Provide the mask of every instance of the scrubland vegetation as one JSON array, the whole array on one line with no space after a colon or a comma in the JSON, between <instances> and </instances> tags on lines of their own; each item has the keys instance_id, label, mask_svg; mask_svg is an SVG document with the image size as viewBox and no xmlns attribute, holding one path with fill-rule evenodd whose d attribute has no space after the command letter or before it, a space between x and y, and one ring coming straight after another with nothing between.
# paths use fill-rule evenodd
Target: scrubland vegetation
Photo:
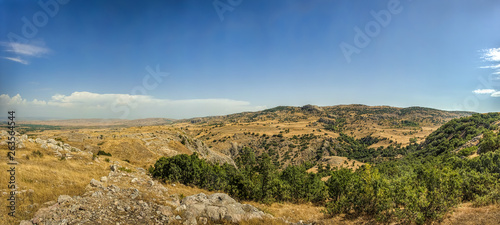
<instances>
[{"instance_id":1,"label":"scrubland vegetation","mask_svg":"<svg viewBox=\"0 0 500 225\"><path fill-rule=\"evenodd\" d=\"M314 164L290 165L282 169L276 167L267 153L258 155L250 148L246 147L241 150L236 160L236 167L228 164L220 165L208 163L196 155L179 155L169 158L161 157L149 171L153 176L169 182L178 182L188 185L193 185L210 190L222 190L241 200L252 200L265 203L280 202L292 202L297 203L312 202L326 207L325 214L329 216L344 215L355 217L360 216L369 216L381 222L397 221L421 224L427 222L442 219L444 214L460 203L470 202L475 206L482 206L497 203L500 199L500 139L497 122L500 118L500 113L479 114L452 120L432 133L420 144L412 143L405 147L399 147L390 149L382 148L377 151L367 150L366 146L376 140L371 138L357 139L342 133L339 138L345 153L339 152L356 158L368 158L382 154L392 155L399 154L404 156L399 159L379 161L372 164L366 164L354 171L348 168L330 169L323 169L318 173L305 172ZM467 146L475 139L479 140L477 145ZM320 178L330 176L325 183Z\"/></svg>"},{"instance_id":2,"label":"scrubland vegetation","mask_svg":"<svg viewBox=\"0 0 500 225\"><path fill-rule=\"evenodd\" d=\"M133 169L150 167L149 172L155 177L168 183L169 193L180 197L200 193L225 192L240 201L254 205L264 211L293 222L302 220L327 224L377 222L386 223L422 223L438 221L464 221L450 212L459 212L470 221L470 211L476 210L481 218L497 221L499 217L489 213L500 199L500 144L499 129L500 117L498 113L470 115L466 112L449 112L417 107L408 108L372 107L351 105L330 107L279 107L259 112L187 120L169 125L121 128L79 129L64 127L60 129L53 124L37 127L36 131L26 130L27 138L54 139L59 147L66 143L85 152L66 158L55 156L51 148L43 148L40 143L25 141L26 148L19 148L19 184L24 193L19 195L19 218L29 219L44 202L55 200L61 194L82 195L90 179L98 179L106 174L110 164L119 163ZM208 149L211 157L226 155L228 164L213 164L207 161ZM133 172L124 166L118 171Z\"/></svg>"}]
</instances>

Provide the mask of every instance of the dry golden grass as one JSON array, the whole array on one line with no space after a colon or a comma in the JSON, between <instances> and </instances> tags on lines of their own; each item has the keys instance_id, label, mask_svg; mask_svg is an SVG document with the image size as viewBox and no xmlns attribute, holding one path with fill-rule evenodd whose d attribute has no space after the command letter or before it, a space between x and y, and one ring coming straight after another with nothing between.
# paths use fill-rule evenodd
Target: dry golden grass
<instances>
[{"instance_id":1,"label":"dry golden grass","mask_svg":"<svg viewBox=\"0 0 500 225\"><path fill-rule=\"evenodd\" d=\"M260 225L264 224L269 225L284 225L288 224L283 221L278 219L263 218L265 219L258 219L244 220L239 223L241 225ZM231 223L227 223L228 224L233 224ZM223 224L227 224L225 223L223 223Z\"/></svg>"},{"instance_id":2,"label":"dry golden grass","mask_svg":"<svg viewBox=\"0 0 500 225\"><path fill-rule=\"evenodd\" d=\"M145 126L143 127L113 128L109 128L89 129L91 128L77 129L49 130L41 132L31 132L27 134L34 139L39 137L43 139L51 139L60 140L72 146L80 149L84 151L90 151L96 154L99 150L112 154L113 158L118 161L128 161L132 163L136 166L146 168L155 163L163 155L159 152L148 146L142 139L151 139L151 134L162 138L175 136L183 132L171 126ZM192 151L178 141L170 138L167 147L177 154L192 154ZM66 136L70 133L75 133L82 134L89 137L79 141L70 141ZM163 136L157 133L161 131Z\"/></svg>"},{"instance_id":3,"label":"dry golden grass","mask_svg":"<svg viewBox=\"0 0 500 225\"><path fill-rule=\"evenodd\" d=\"M443 221L438 224L450 225L455 224L462 224L466 225L479 224L500 224L500 205L493 205L482 207L475 208L469 203L463 204L447 215Z\"/></svg>"},{"instance_id":4,"label":"dry golden grass","mask_svg":"<svg viewBox=\"0 0 500 225\"><path fill-rule=\"evenodd\" d=\"M24 219L26 220L32 218L33 214L46 202L56 200L59 195L67 195L74 196L83 194L85 187L92 178L97 179L107 174L107 170L109 163L104 162L87 164L92 161L92 156L84 156L80 159L71 159L61 160L55 157L52 152L44 149L38 148L32 143L27 143L27 148L19 149L16 150L16 159L19 163L16 167L16 182L18 186L18 191L26 190L25 193L21 193L17 195L16 208L16 217L13 218L7 215L7 195L2 195L2 201L0 201L0 222L7 224L15 224ZM4 192L10 192L10 190L6 190L9 177L7 175L8 165L2 162L0 165L0 187ZM31 155L34 150L39 150L43 154L42 158ZM7 151L6 146L0 147L2 153ZM31 188L34 192L27 191Z\"/></svg>"},{"instance_id":5,"label":"dry golden grass","mask_svg":"<svg viewBox=\"0 0 500 225\"><path fill-rule=\"evenodd\" d=\"M112 154L112 156L121 160L121 161L128 160L132 163L140 166L145 167L148 165L154 164L156 160L160 157L158 154L152 152L145 147L139 140L133 139L126 140L120 139L118 140L108 140L100 147L106 152Z\"/></svg>"},{"instance_id":6,"label":"dry golden grass","mask_svg":"<svg viewBox=\"0 0 500 225\"><path fill-rule=\"evenodd\" d=\"M181 143L177 141L171 141L168 143L168 147L171 149L175 149L180 154L186 154L191 155L193 152L186 147L186 146Z\"/></svg>"},{"instance_id":7,"label":"dry golden grass","mask_svg":"<svg viewBox=\"0 0 500 225\"><path fill-rule=\"evenodd\" d=\"M253 202L248 201L243 203L252 205L261 210L274 216L278 218L282 218L290 222L299 222L300 220L305 221L318 221L324 219L324 215L321 211L325 207L316 206L311 203L303 204L281 203L274 203L269 205Z\"/></svg>"}]
</instances>

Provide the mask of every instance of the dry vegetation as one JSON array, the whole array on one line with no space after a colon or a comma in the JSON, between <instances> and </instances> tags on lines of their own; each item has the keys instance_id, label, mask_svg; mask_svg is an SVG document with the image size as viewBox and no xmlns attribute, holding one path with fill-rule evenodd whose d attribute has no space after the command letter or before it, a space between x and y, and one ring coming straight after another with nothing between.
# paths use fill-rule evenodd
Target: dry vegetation
<instances>
[{"instance_id":1,"label":"dry vegetation","mask_svg":"<svg viewBox=\"0 0 500 225\"><path fill-rule=\"evenodd\" d=\"M0 204L0 221L6 221L10 224L21 219L26 219L31 218L36 211L46 202L55 200L60 195L69 195L74 196L83 194L85 187L92 178L97 179L107 173L106 169L109 167L109 163L92 161L92 155L88 156L83 155L79 158L65 160L61 160L53 156L52 152L41 148L30 142L25 149L17 149L16 154L19 163L16 167L16 182L20 193L16 195L18 199L16 212L17 216L16 220L7 215L7 201L2 200ZM2 192L6 192L11 191L6 189L9 176L4 176L9 166L5 163L0 163L0 169L3 175L0 178ZM34 151L40 151L44 156L40 156L32 155ZM3 153L7 151L6 145L0 147ZM2 194L2 199L6 199L8 195Z\"/></svg>"},{"instance_id":2,"label":"dry vegetation","mask_svg":"<svg viewBox=\"0 0 500 225\"><path fill-rule=\"evenodd\" d=\"M73 196L83 194L85 187L92 178L97 179L109 173L109 165L116 161L121 165L132 168L141 167L146 169L162 156L171 156L177 154L192 154L193 150L184 142L198 139L204 142L219 154L231 155L231 147L255 143L264 136L282 135L287 141L296 136L314 134L324 138L338 138L339 132L325 129L324 124L317 122L322 118L338 119L343 116L348 118L342 131L347 134L360 138L369 135L387 139L372 145L371 147L388 146L392 143L409 144L410 138L416 138L420 142L445 122L453 118L468 114L466 113L435 111L422 111L401 115L400 108L355 106L320 107L319 111L308 111L300 108L253 113L245 113L221 117L200 118L191 120L180 121L171 125L157 125L161 123L170 123L170 120L156 120L148 124L154 126L125 127L123 121L110 121L107 127L96 128L82 127L85 122L79 121L53 121L48 125L58 126L71 125L73 128L40 131L32 130L27 132L30 138L56 139L87 152L97 153L103 151L113 155L94 158L92 154L74 153L74 158L62 160L54 155L52 150L41 148L39 144L26 142L26 147L17 150L16 158L19 163L16 176L18 186L17 217L13 219L7 215L5 200L0 201L0 220L8 224L13 224L21 219L29 219L46 202L55 200L60 194ZM323 207L307 204L275 203L268 205L252 202L245 202L273 215L291 222L306 221L314 221L325 224L357 224L367 222L360 218L351 221L341 217L325 218L322 212ZM490 224L500 222L500 216L497 206L475 208L465 205L458 208L444 220L443 224ZM362 163L339 156L327 155L317 162L324 165L329 164L336 167L358 168ZM188 187L181 184L165 184L170 193L185 196L196 194L202 192L208 194L212 192L193 187ZM6 186L9 177L5 176L8 166L4 163L0 163L0 185L1 192L7 192ZM241 224L284 224L283 220L250 220ZM394 123L402 120L418 121L418 126L405 126L399 127ZM312 157L307 154L299 155L305 161ZM0 151L7 152L7 146L2 144ZM283 159L285 152L278 152L279 159ZM317 172L317 165L309 171ZM42 155L34 155L34 151L39 151ZM151 142L154 140L164 140L165 142ZM40 125L49 123L35 122ZM296 148L292 153L300 152ZM7 197L2 193L2 200ZM135 121L127 125L139 123Z\"/></svg>"}]
</instances>

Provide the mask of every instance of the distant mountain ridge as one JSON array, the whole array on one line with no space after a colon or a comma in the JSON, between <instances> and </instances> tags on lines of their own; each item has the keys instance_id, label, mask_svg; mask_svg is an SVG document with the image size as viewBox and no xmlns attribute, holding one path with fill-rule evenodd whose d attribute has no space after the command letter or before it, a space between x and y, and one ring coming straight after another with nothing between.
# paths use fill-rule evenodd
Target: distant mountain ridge
<instances>
[{"instance_id":1,"label":"distant mountain ridge","mask_svg":"<svg viewBox=\"0 0 500 225\"><path fill-rule=\"evenodd\" d=\"M307 104L301 107L291 106L280 106L255 112L245 112L219 116L198 117L189 119L180 119L175 122L191 121L194 123L222 120L226 120L230 122L235 122L235 119L247 117L249 118L241 122L249 122L256 121L257 118L262 119L266 119L263 116L275 113L278 115L285 112L294 113L303 113L311 115L326 115L334 113L346 114L342 112L356 112L362 114L379 114L384 113L402 115L409 115L419 113L423 113L434 116L436 115L440 115L446 118L452 118L472 115L476 112L464 111L449 111L417 106L408 107L404 108L388 106L370 106L359 104L328 106L319 106ZM288 118L280 118L285 120ZM293 119L292 117L287 119Z\"/></svg>"},{"instance_id":2,"label":"distant mountain ridge","mask_svg":"<svg viewBox=\"0 0 500 225\"><path fill-rule=\"evenodd\" d=\"M175 121L174 119L160 118L147 118L145 119L136 119L132 120L120 119L76 119L54 120L25 120L17 121L18 124L46 125L51 126L62 126L85 127L97 127L120 126L126 127L141 126L146 126L163 125L170 124Z\"/></svg>"}]
</instances>

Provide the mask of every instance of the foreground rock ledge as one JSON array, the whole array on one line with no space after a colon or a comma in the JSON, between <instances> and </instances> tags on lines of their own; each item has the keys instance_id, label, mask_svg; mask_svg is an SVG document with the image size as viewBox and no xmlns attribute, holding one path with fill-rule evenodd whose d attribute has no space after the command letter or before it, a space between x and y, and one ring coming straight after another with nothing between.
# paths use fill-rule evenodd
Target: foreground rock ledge
<instances>
[{"instance_id":1,"label":"foreground rock ledge","mask_svg":"<svg viewBox=\"0 0 500 225\"><path fill-rule=\"evenodd\" d=\"M239 203L226 194L220 193L213 194L208 196L202 193L186 197L180 203L177 195L170 195L167 188L152 179L147 175L143 169L137 169L138 172L129 173L118 170L119 166L112 165L109 175L98 180L92 179L86 187L86 193L81 196L60 195L56 201L45 203L45 208L39 209L30 221L20 221L22 225L42 224L46 225L65 224L165 224L173 222L187 224L205 224L210 220L214 221L225 220L237 223L241 220L271 218L271 216L250 205Z\"/></svg>"},{"instance_id":2,"label":"foreground rock ledge","mask_svg":"<svg viewBox=\"0 0 500 225\"><path fill-rule=\"evenodd\" d=\"M252 206L247 204L242 204L237 202L226 194L220 193L216 193L208 196L201 192L200 194L189 196L183 199L180 206L176 208L176 211L181 213L182 217L186 219L186 224L197 224L197 220L204 221L210 220L214 221L225 220L233 222L238 222L242 220L257 219L262 219L266 216L263 212Z\"/></svg>"}]
</instances>

